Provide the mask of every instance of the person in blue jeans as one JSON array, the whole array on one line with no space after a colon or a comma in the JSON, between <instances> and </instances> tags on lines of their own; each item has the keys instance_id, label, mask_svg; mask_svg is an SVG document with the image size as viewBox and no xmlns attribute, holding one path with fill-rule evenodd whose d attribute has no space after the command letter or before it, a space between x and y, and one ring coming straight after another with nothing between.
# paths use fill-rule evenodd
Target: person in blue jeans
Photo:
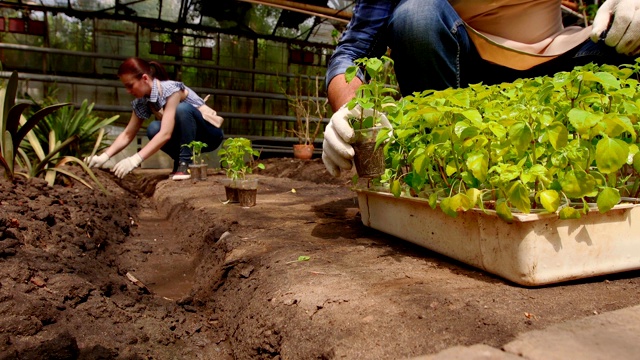
<instances>
[{"instance_id":1,"label":"person in blue jeans","mask_svg":"<svg viewBox=\"0 0 640 360\"><path fill-rule=\"evenodd\" d=\"M205 101L192 90L180 82L169 80L166 70L160 63L136 58L129 58L119 66L118 77L129 93L135 97L132 103L133 110L129 122L124 130L102 154L86 158L85 162L91 167L101 167L112 157L121 151L134 140L144 121L154 115L156 119L147 126L147 135L150 141L137 153L118 162L112 170L117 177L122 178L159 150L165 151L174 161L172 176L173 180L189 179L188 165L192 162L192 150L185 145L193 141L200 141L207 144L203 152L214 151L223 141L223 132L219 127L223 120L211 108L205 105Z\"/></svg>"},{"instance_id":2,"label":"person in blue jeans","mask_svg":"<svg viewBox=\"0 0 640 360\"><path fill-rule=\"evenodd\" d=\"M492 84L523 78L548 75L592 62L613 64L632 63L640 48L640 0L606 0L598 10L591 27L562 26L561 0L357 0L351 20L341 37L336 49L329 62L326 74L328 100L334 111L329 124L325 127L322 159L328 171L338 177L341 170L351 170L354 151L350 144L354 134L346 119L360 115L362 108L347 109L345 105L355 94L357 89L366 79L361 71L351 83L346 82L344 72L359 58L379 57L390 51L401 95L428 90L440 90L451 87L462 87L477 83Z\"/></svg>"}]
</instances>

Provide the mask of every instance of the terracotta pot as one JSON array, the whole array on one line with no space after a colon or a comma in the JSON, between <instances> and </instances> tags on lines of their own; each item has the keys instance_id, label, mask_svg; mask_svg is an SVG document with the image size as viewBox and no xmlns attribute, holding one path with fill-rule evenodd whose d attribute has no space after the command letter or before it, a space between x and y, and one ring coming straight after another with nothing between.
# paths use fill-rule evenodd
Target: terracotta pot
<instances>
[{"instance_id":1,"label":"terracotta pot","mask_svg":"<svg viewBox=\"0 0 640 360\"><path fill-rule=\"evenodd\" d=\"M376 150L375 146L377 134L382 127L376 127L358 130L355 130L355 141L353 145L355 154L354 157L354 163L359 177L364 178L373 178L382 175L385 170L383 147L381 144Z\"/></svg>"},{"instance_id":2,"label":"terracotta pot","mask_svg":"<svg viewBox=\"0 0 640 360\"><path fill-rule=\"evenodd\" d=\"M314 149L314 145L312 144L294 144L293 147L294 158L307 160L312 158Z\"/></svg>"},{"instance_id":3,"label":"terracotta pot","mask_svg":"<svg viewBox=\"0 0 640 360\"><path fill-rule=\"evenodd\" d=\"M207 175L208 165L206 164L190 164L189 167L190 175L191 173L191 178L193 182L201 181L205 181L207 179Z\"/></svg>"}]
</instances>

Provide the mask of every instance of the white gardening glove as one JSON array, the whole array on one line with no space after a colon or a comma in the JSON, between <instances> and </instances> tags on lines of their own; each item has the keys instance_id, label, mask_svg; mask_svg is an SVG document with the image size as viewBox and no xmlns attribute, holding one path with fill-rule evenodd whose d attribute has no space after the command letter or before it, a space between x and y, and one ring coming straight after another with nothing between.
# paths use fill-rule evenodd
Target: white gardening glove
<instances>
[{"instance_id":1,"label":"white gardening glove","mask_svg":"<svg viewBox=\"0 0 640 360\"><path fill-rule=\"evenodd\" d=\"M615 48L618 53L629 55L633 55L637 54L640 46L640 0L606 0L598 10L594 19L591 36L592 41L596 42L604 35L605 44Z\"/></svg>"},{"instance_id":2,"label":"white gardening glove","mask_svg":"<svg viewBox=\"0 0 640 360\"><path fill-rule=\"evenodd\" d=\"M93 167L102 167L110 158L110 156L105 152L104 151L101 155L97 155L86 157L85 157L84 161L90 168Z\"/></svg>"},{"instance_id":3,"label":"white gardening glove","mask_svg":"<svg viewBox=\"0 0 640 360\"><path fill-rule=\"evenodd\" d=\"M354 142L355 134L354 130L349 123L349 118L359 118L362 114L362 108L358 105L350 110L344 105L333 114L328 124L325 128L324 134L322 160L326 168L330 174L336 177L340 175L341 170L350 170L352 167L352 160L354 156L354 151L350 143ZM385 115L381 114L380 121L381 125L387 127L391 128L391 125ZM368 109L364 111L364 116L371 116L374 110Z\"/></svg>"},{"instance_id":4,"label":"white gardening glove","mask_svg":"<svg viewBox=\"0 0 640 360\"><path fill-rule=\"evenodd\" d=\"M115 165L112 170L118 178L122 178L142 163L143 158L137 153L133 155L122 160Z\"/></svg>"}]
</instances>

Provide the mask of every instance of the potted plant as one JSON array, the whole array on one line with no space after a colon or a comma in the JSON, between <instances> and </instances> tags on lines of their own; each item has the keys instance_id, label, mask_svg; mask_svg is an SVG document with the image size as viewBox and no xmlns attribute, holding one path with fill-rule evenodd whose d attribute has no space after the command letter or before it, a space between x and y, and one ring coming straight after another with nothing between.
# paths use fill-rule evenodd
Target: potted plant
<instances>
[{"instance_id":1,"label":"potted plant","mask_svg":"<svg viewBox=\"0 0 640 360\"><path fill-rule=\"evenodd\" d=\"M465 88L415 93L400 100L389 118L394 126L384 146L387 169L376 181L387 190L357 189L363 223L524 285L539 285L639 268L640 210L637 197L640 192L640 151L638 146L640 87L637 77L640 64L619 67L587 65L569 72L489 86L478 84Z\"/></svg>"},{"instance_id":2,"label":"potted plant","mask_svg":"<svg viewBox=\"0 0 640 360\"><path fill-rule=\"evenodd\" d=\"M395 100L393 96L398 93L396 89L388 85L393 64L393 60L388 57L384 56L380 58L367 58L357 59L354 66L349 67L345 74L346 81L351 82L356 76L359 71L365 71L369 80L358 88L356 95L347 105L350 110L358 106L363 109L359 118L350 118L350 123L355 132L353 147L355 152L354 162L358 176L364 178L373 178L381 175L384 171L384 156L381 144L387 137L389 129L383 126L381 121L387 111L395 106Z\"/></svg>"},{"instance_id":3,"label":"potted plant","mask_svg":"<svg viewBox=\"0 0 640 360\"><path fill-rule=\"evenodd\" d=\"M265 169L264 165L260 163L256 164L254 158L259 156L259 152L253 149L249 139L240 137L236 138L229 138L224 141L221 148L218 153L220 157L221 166L225 169L227 179L223 182L228 202L239 202L242 207L250 207L256 205L256 200L258 180L256 179L247 178L247 174L251 174L255 168Z\"/></svg>"},{"instance_id":4,"label":"potted plant","mask_svg":"<svg viewBox=\"0 0 640 360\"><path fill-rule=\"evenodd\" d=\"M194 140L187 144L181 145L191 149L192 153L192 162L189 166L191 177L194 181L203 181L207 179L207 174L208 166L204 159L202 155L202 149L208 146L207 144L199 141Z\"/></svg>"},{"instance_id":5,"label":"potted plant","mask_svg":"<svg viewBox=\"0 0 640 360\"><path fill-rule=\"evenodd\" d=\"M287 130L293 133L298 139L298 144L293 145L294 158L301 159L311 159L315 148L314 145L315 140L321 128L322 123L327 113L328 101L320 97L320 77L315 77L313 92L313 96L309 96L309 89L305 90L303 83L306 80L301 76L294 81L294 96L289 95L286 90L283 90L289 102L295 113L296 120L294 130Z\"/></svg>"}]
</instances>

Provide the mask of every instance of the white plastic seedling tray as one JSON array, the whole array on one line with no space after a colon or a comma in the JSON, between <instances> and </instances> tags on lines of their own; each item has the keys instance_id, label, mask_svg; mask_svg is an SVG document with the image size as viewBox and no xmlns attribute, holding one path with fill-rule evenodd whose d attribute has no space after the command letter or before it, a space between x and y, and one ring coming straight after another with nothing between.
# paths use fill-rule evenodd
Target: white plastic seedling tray
<instances>
[{"instance_id":1,"label":"white plastic seedling tray","mask_svg":"<svg viewBox=\"0 0 640 360\"><path fill-rule=\"evenodd\" d=\"M524 286L535 286L631 270L640 269L640 206L631 204L622 204L603 214L594 209L580 219L561 220L554 214L531 214L515 215L512 223L505 222L496 215L473 210L459 214L456 218L446 215L439 209L432 209L424 198L395 197L389 193L356 189L363 224L386 233L421 246Z\"/></svg>"}]
</instances>

